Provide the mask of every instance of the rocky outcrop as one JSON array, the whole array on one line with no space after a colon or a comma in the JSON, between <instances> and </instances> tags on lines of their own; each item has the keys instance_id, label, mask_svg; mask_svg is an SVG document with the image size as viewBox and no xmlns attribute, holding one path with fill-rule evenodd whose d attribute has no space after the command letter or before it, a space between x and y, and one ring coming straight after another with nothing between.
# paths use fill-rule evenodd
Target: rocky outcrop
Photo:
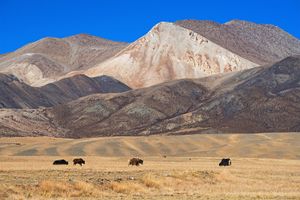
<instances>
[{"instance_id":1,"label":"rocky outcrop","mask_svg":"<svg viewBox=\"0 0 300 200\"><path fill-rule=\"evenodd\" d=\"M239 20L233 20L224 24L220 24L212 21L200 20L183 20L181 21L177 21L175 24L191 30L205 37L211 41L236 54L255 63L262 65L273 63L289 56L298 55L300 54L300 40L287 33L278 27L268 24L258 24L251 22Z\"/></svg>"}]
</instances>

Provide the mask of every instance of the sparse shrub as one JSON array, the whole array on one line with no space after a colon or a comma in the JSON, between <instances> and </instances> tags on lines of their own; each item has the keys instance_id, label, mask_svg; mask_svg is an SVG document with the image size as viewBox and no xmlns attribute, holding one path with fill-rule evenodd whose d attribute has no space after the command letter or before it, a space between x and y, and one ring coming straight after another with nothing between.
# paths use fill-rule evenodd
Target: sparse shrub
<instances>
[{"instance_id":1,"label":"sparse shrub","mask_svg":"<svg viewBox=\"0 0 300 200\"><path fill-rule=\"evenodd\" d=\"M115 192L119 193L123 193L127 194L134 193L143 192L144 190L141 185L137 184L138 183L124 182L113 182L108 185L108 188L114 191Z\"/></svg>"},{"instance_id":2,"label":"sparse shrub","mask_svg":"<svg viewBox=\"0 0 300 200\"><path fill-rule=\"evenodd\" d=\"M73 186L73 191L71 195L73 197L91 196L95 196L101 192L92 184L82 181L77 181L79 182L75 182Z\"/></svg>"},{"instance_id":3,"label":"sparse shrub","mask_svg":"<svg viewBox=\"0 0 300 200\"><path fill-rule=\"evenodd\" d=\"M147 174L143 176L141 180L142 183L148 187L153 188L160 188L161 186L161 184L159 180L157 180L159 179L150 174Z\"/></svg>"},{"instance_id":4,"label":"sparse shrub","mask_svg":"<svg viewBox=\"0 0 300 200\"><path fill-rule=\"evenodd\" d=\"M43 196L58 197L64 195L69 194L70 188L71 190L71 186L69 183L65 182L58 181L44 180L46 181L42 181L38 186L38 191L42 193Z\"/></svg>"}]
</instances>

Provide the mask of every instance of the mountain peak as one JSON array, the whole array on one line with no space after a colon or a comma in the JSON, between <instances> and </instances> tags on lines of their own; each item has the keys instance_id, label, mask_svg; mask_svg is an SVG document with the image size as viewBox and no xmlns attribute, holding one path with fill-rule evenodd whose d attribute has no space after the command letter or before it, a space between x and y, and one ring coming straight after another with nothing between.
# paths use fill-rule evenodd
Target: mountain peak
<instances>
[{"instance_id":1,"label":"mountain peak","mask_svg":"<svg viewBox=\"0 0 300 200\"><path fill-rule=\"evenodd\" d=\"M123 42L118 42L92 35L84 33L80 33L80 34L73 35L68 37L65 37L64 40L72 42L83 46L85 45L94 46L113 45L117 45L124 44L124 45L127 43Z\"/></svg>"},{"instance_id":2,"label":"mountain peak","mask_svg":"<svg viewBox=\"0 0 300 200\"><path fill-rule=\"evenodd\" d=\"M136 41L120 52L113 58L92 68L88 69L85 73L90 76L98 76L104 74L111 75L122 81L128 85L134 88L146 87L166 81L175 79L188 78L197 78L213 74L239 70L256 66L256 64L240 57L212 42L201 35L173 23L165 22L160 22L153 27L146 35Z\"/></svg>"},{"instance_id":3,"label":"mountain peak","mask_svg":"<svg viewBox=\"0 0 300 200\"><path fill-rule=\"evenodd\" d=\"M229 21L224 23L225 25L236 24L248 24L246 23L251 24L249 23L253 24L255 23L244 20L234 19Z\"/></svg>"}]
</instances>

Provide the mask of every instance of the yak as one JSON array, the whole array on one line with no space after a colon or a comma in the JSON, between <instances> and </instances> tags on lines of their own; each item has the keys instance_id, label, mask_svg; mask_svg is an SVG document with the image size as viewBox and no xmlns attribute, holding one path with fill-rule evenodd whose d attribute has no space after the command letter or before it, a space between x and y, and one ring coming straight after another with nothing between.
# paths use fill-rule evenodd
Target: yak
<instances>
[{"instance_id":1,"label":"yak","mask_svg":"<svg viewBox=\"0 0 300 200\"><path fill-rule=\"evenodd\" d=\"M129 160L128 167L130 165L135 166L139 166L140 164L143 165L143 160L139 158L132 158Z\"/></svg>"},{"instance_id":2,"label":"yak","mask_svg":"<svg viewBox=\"0 0 300 200\"><path fill-rule=\"evenodd\" d=\"M83 163L84 164L85 164L85 160L84 160L81 158L76 158L74 159L73 160L73 165L79 164L81 167Z\"/></svg>"},{"instance_id":3,"label":"yak","mask_svg":"<svg viewBox=\"0 0 300 200\"><path fill-rule=\"evenodd\" d=\"M231 164L231 159L229 158L223 158L219 164L219 166L230 166Z\"/></svg>"},{"instance_id":4,"label":"yak","mask_svg":"<svg viewBox=\"0 0 300 200\"><path fill-rule=\"evenodd\" d=\"M68 161L67 161L63 159L59 160L55 160L53 163L53 165L68 165Z\"/></svg>"}]
</instances>

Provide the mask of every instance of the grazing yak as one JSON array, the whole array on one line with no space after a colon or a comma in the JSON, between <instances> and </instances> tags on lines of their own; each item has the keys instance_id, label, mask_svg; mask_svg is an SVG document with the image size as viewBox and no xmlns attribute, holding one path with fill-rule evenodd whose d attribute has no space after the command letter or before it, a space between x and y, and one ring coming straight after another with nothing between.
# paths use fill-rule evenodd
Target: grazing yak
<instances>
[{"instance_id":1,"label":"grazing yak","mask_svg":"<svg viewBox=\"0 0 300 200\"><path fill-rule=\"evenodd\" d=\"M63 159L59 160L55 160L53 163L53 165L68 165L68 161L67 161Z\"/></svg>"},{"instance_id":2,"label":"grazing yak","mask_svg":"<svg viewBox=\"0 0 300 200\"><path fill-rule=\"evenodd\" d=\"M223 158L219 164L219 166L230 166L231 165L231 161L230 158Z\"/></svg>"},{"instance_id":3,"label":"grazing yak","mask_svg":"<svg viewBox=\"0 0 300 200\"><path fill-rule=\"evenodd\" d=\"M85 161L81 158L77 158L73 159L73 165L79 164L81 167L83 163L84 165L85 163Z\"/></svg>"},{"instance_id":4,"label":"grazing yak","mask_svg":"<svg viewBox=\"0 0 300 200\"><path fill-rule=\"evenodd\" d=\"M135 166L133 165L138 166L141 165L139 164L143 165L143 160L139 158L133 158L129 160L128 167L130 165Z\"/></svg>"}]
</instances>

